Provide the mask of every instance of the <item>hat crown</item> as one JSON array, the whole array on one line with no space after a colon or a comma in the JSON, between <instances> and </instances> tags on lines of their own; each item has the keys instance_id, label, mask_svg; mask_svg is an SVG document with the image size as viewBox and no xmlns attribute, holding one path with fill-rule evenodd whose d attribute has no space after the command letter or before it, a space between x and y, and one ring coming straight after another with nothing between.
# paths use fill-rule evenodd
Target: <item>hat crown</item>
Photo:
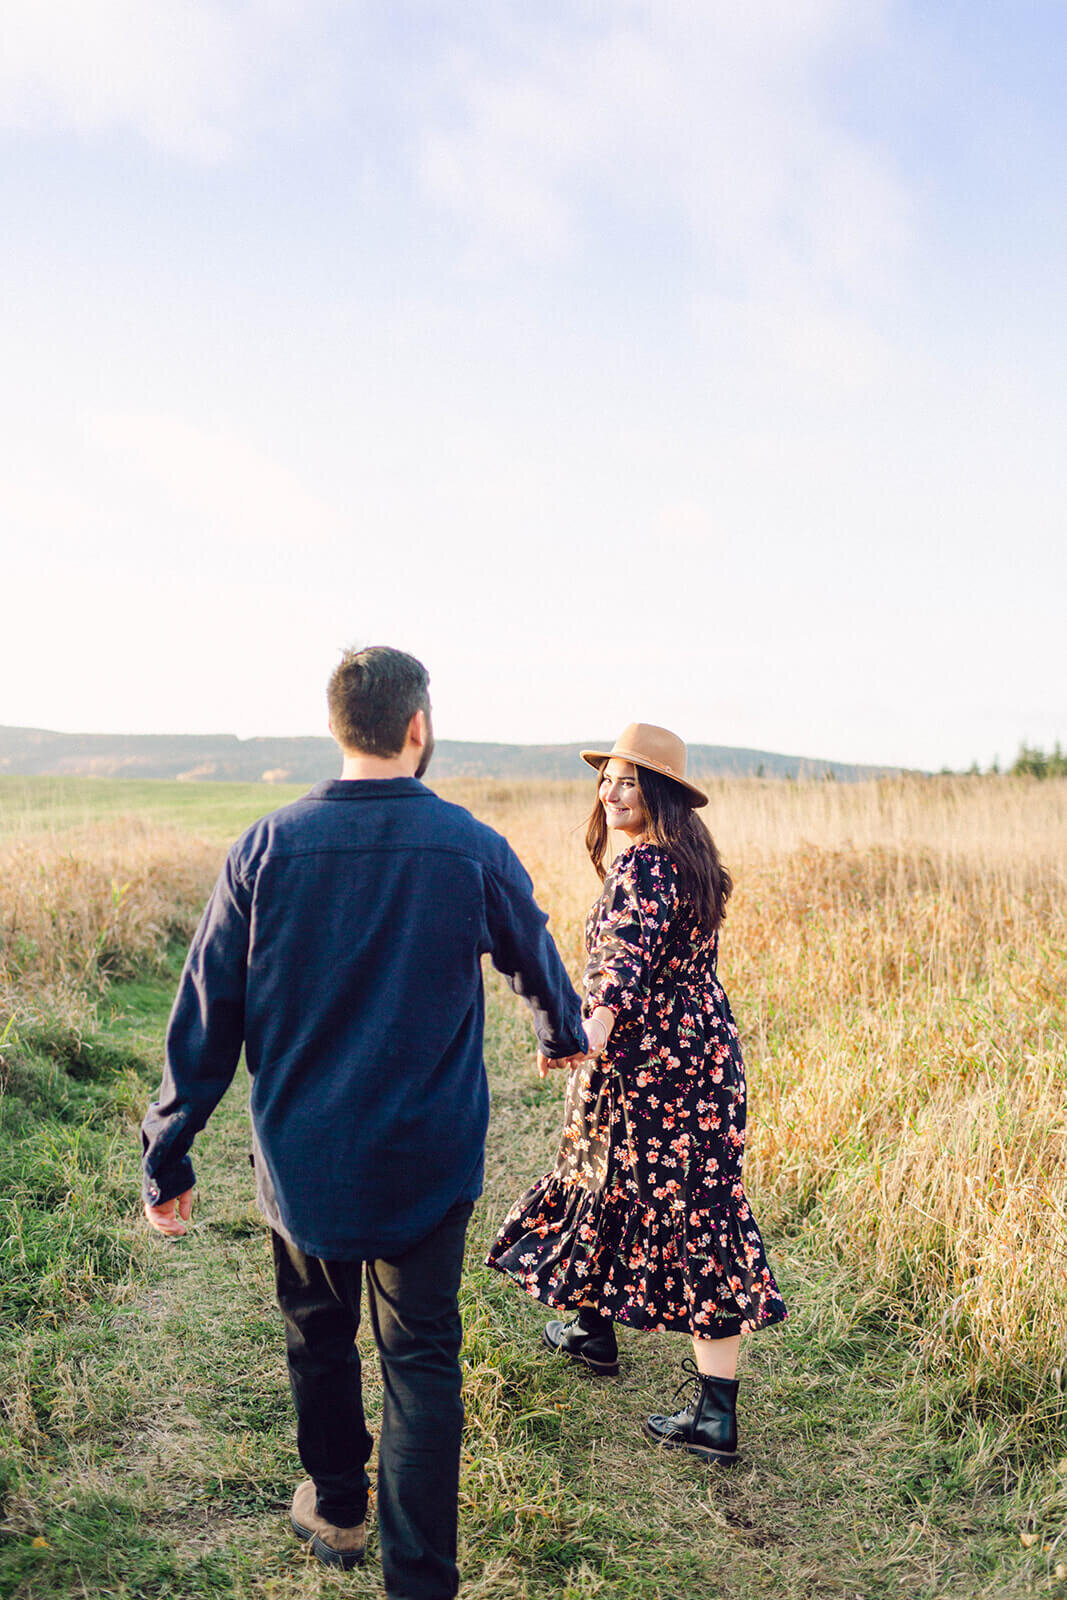
<instances>
[{"instance_id":1,"label":"hat crown","mask_svg":"<svg viewBox=\"0 0 1067 1600\"><path fill-rule=\"evenodd\" d=\"M629 760L639 765L648 765L671 776L685 779L687 756L686 744L676 735L661 726L632 722L620 734L611 753L612 757Z\"/></svg>"},{"instance_id":2,"label":"hat crown","mask_svg":"<svg viewBox=\"0 0 1067 1600\"><path fill-rule=\"evenodd\" d=\"M606 763L614 758L663 774L678 782L690 795L692 804L697 807L706 805L708 800L706 793L686 777L687 751L685 743L676 735L664 728L651 724L631 723L623 730L611 751L584 749L580 751L581 759L602 772Z\"/></svg>"}]
</instances>

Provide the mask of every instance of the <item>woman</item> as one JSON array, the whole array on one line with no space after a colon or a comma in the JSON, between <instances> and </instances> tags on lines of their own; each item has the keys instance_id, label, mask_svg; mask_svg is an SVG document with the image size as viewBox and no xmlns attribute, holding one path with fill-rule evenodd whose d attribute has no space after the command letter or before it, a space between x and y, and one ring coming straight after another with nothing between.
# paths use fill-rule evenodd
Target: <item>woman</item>
<instances>
[{"instance_id":1,"label":"woman","mask_svg":"<svg viewBox=\"0 0 1067 1600\"><path fill-rule=\"evenodd\" d=\"M516 1202L490 1252L487 1263L513 1276L535 1299L578 1312L571 1322L548 1322L543 1335L548 1347L605 1376L619 1371L613 1322L644 1330L690 1333L695 1362L682 1361L694 1389L683 1411L647 1418L644 1431L654 1442L724 1464L737 1462L736 1365L741 1333L783 1320L786 1313L741 1183L745 1124L745 1077L736 1025L716 975L718 933L732 885L705 824L694 813L708 797L685 777L686 745L666 729L631 723L610 752L582 751L583 759L602 774L585 844L605 887L586 924L585 1014L590 1056L539 1066L570 1066L563 1135L554 1170ZM608 830L623 834L627 845L605 872Z\"/></svg>"}]
</instances>

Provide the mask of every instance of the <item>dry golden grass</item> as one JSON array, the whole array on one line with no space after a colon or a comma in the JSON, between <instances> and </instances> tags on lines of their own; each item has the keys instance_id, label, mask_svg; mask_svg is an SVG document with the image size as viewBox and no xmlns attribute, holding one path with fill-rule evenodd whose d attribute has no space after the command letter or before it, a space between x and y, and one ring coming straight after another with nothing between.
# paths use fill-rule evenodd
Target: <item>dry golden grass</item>
<instances>
[{"instance_id":1,"label":"dry golden grass","mask_svg":"<svg viewBox=\"0 0 1067 1600\"><path fill-rule=\"evenodd\" d=\"M859 785L717 780L705 815L737 883L722 939L722 971L745 1040L751 1090L748 1180L765 1222L806 1232L815 1248L851 1266L871 1313L898 1324L922 1363L988 1414L1028 1418L1036 1434L1063 1409L1067 1276L1067 1071L1064 1046L1067 976L1067 783L959 779L883 781ZM598 886L581 843L591 787L468 784L447 790L505 832L529 866L567 958L580 964L582 918Z\"/></svg>"},{"instance_id":2,"label":"dry golden grass","mask_svg":"<svg viewBox=\"0 0 1067 1600\"><path fill-rule=\"evenodd\" d=\"M884 781L859 785L715 780L706 816L737 884L723 936L722 972L745 1040L752 1096L748 1177L760 1214L770 1227L802 1232L814 1248L848 1265L872 1315L897 1323L921 1362L990 1415L1062 1416L1064 1329L1067 1322L1067 1127L1065 1116L1064 995L1067 988L1067 783L1001 779ZM0 849L0 1037L10 1017L76 1016L115 974L143 970L190 929L219 859L218 842L126 818L50 834L23 832ZM599 886L581 845L593 785L454 782L439 787L505 833L528 865L568 963L581 970L583 917Z\"/></svg>"},{"instance_id":3,"label":"dry golden grass","mask_svg":"<svg viewBox=\"0 0 1067 1600\"><path fill-rule=\"evenodd\" d=\"M145 971L161 960L172 940L190 934L219 861L219 847L175 829L156 826L129 817L72 828L60 833L37 831L0 843L0 1038L12 1019L57 1020L68 1026L85 1022L109 978Z\"/></svg>"}]
</instances>

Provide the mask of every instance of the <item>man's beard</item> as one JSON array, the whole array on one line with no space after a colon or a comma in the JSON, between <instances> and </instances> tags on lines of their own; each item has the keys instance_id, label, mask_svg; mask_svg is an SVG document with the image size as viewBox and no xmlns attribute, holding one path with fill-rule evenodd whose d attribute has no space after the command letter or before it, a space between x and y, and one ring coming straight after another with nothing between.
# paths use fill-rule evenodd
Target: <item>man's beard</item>
<instances>
[{"instance_id":1,"label":"man's beard","mask_svg":"<svg viewBox=\"0 0 1067 1600\"><path fill-rule=\"evenodd\" d=\"M414 775L416 779L421 779L428 769L434 750L434 737L432 723L429 713L426 714L426 741Z\"/></svg>"}]
</instances>

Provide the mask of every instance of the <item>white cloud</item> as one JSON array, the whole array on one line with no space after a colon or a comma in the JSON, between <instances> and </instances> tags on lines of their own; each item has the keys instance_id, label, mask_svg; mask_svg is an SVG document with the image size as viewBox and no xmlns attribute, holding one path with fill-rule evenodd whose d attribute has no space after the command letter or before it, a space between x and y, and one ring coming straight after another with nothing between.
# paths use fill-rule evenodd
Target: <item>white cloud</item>
<instances>
[{"instance_id":1,"label":"white cloud","mask_svg":"<svg viewBox=\"0 0 1067 1600\"><path fill-rule=\"evenodd\" d=\"M342 537L345 523L336 510L306 487L291 471L233 434L199 427L172 416L105 414L89 419L89 441L119 455L162 490L169 505L191 520L193 527L228 541L246 541L261 547L273 541L281 544L306 545Z\"/></svg>"},{"instance_id":2,"label":"white cloud","mask_svg":"<svg viewBox=\"0 0 1067 1600\"><path fill-rule=\"evenodd\" d=\"M307 114L309 83L325 78L323 21L339 0L249 0L233 5L220 0L5 0L0 25L0 127L33 132L70 132L84 136L115 131L133 133L169 151L204 162L225 159L251 133L267 123L274 126L296 110Z\"/></svg>"},{"instance_id":3,"label":"white cloud","mask_svg":"<svg viewBox=\"0 0 1067 1600\"><path fill-rule=\"evenodd\" d=\"M353 0L7 0L0 14L0 126L37 132L130 133L192 160L223 161L270 128L331 119L362 169L390 170L399 140L431 205L458 221L469 257L484 268L519 257L554 260L588 246L604 208L652 223L663 250L676 230L697 241L716 288L738 293L785 283L795 295L867 295L891 279L909 230L907 196L885 161L835 119L829 75L876 38L890 0L649 0L543 9L505 0L472 0L463 8L437 0L401 0L385 14Z\"/></svg>"},{"instance_id":4,"label":"white cloud","mask_svg":"<svg viewBox=\"0 0 1067 1600\"><path fill-rule=\"evenodd\" d=\"M50 477L35 469L36 465L10 461L0 479L0 505L7 536L14 541L25 537L42 538L72 527L83 529L91 522L90 509L85 500L69 485L56 479L54 464Z\"/></svg>"},{"instance_id":5,"label":"white cloud","mask_svg":"<svg viewBox=\"0 0 1067 1600\"><path fill-rule=\"evenodd\" d=\"M834 118L829 71L873 36L885 7L881 0L808 0L804 3L645 0L622 8L586 7L578 27L490 9L481 19L480 48L444 53L438 63L438 105L421 136L421 177L429 199L468 229L471 249L479 260L578 253L596 225L589 199L656 222L661 235L680 228L702 247L704 268L741 293L777 293L783 287L799 298L868 296L889 286L910 231L908 195L890 167Z\"/></svg>"},{"instance_id":6,"label":"white cloud","mask_svg":"<svg viewBox=\"0 0 1067 1600\"><path fill-rule=\"evenodd\" d=\"M806 298L775 297L763 291L738 300L723 296L698 296L693 308L695 326L714 360L737 374L752 373L758 383L771 365L778 369L780 381L801 384L810 395L813 386L824 391L859 391L889 376L897 358L884 337L865 319L853 311L841 309L809 291Z\"/></svg>"}]
</instances>

